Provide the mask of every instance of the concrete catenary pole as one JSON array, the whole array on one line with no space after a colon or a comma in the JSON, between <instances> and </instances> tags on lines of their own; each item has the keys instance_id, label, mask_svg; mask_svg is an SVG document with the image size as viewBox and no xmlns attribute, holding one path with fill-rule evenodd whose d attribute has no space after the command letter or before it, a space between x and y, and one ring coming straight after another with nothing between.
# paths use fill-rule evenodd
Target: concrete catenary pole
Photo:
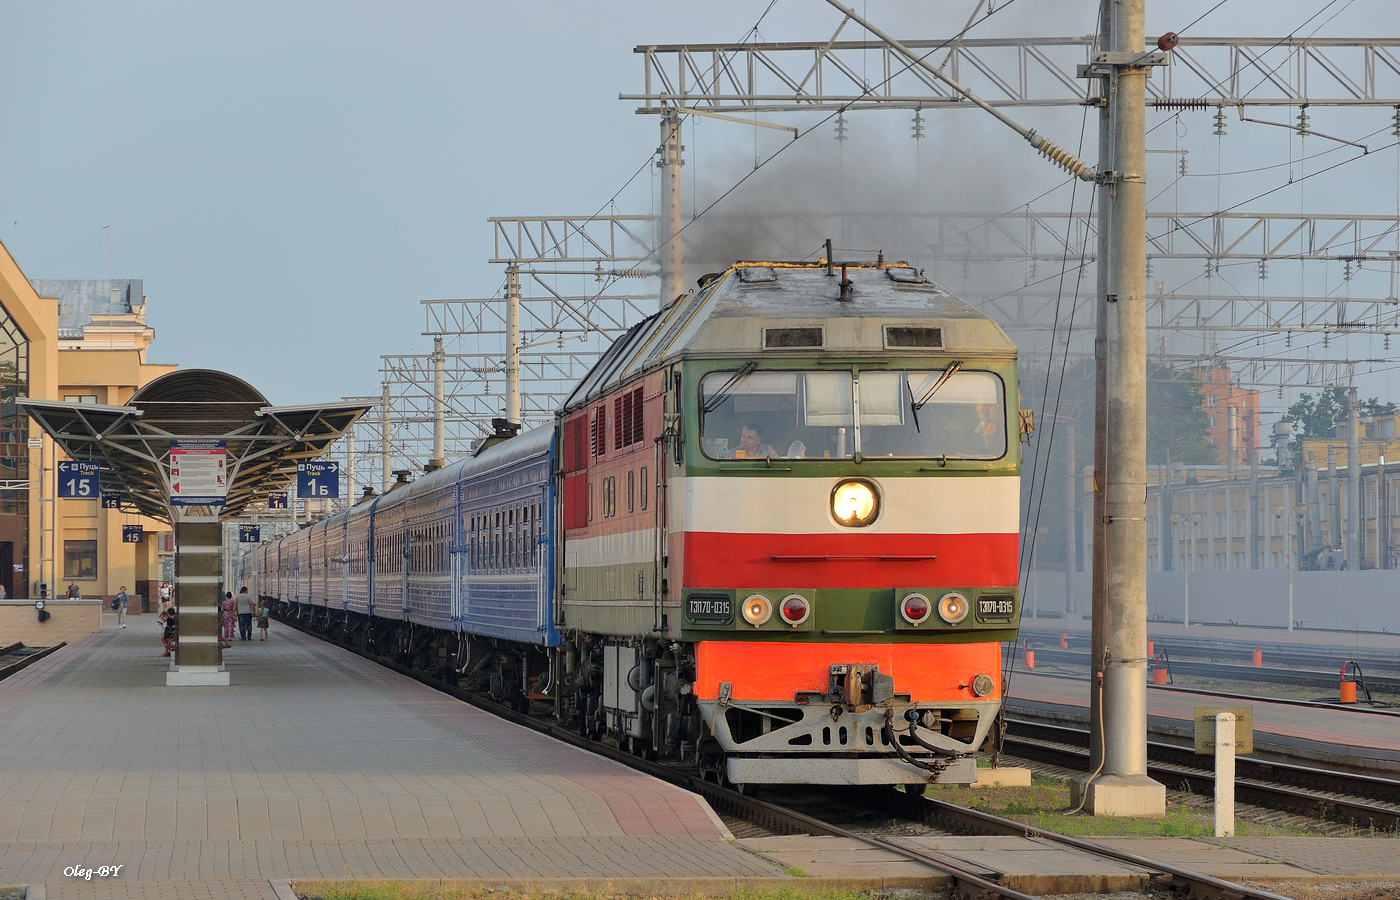
<instances>
[{"instance_id":1,"label":"concrete catenary pole","mask_svg":"<svg viewBox=\"0 0 1400 900\"><path fill-rule=\"evenodd\" d=\"M346 499L346 507L353 506L356 501L357 488L355 474L356 455L355 432L353 424L346 432L347 439L348 473L348 485Z\"/></svg>"},{"instance_id":2,"label":"concrete catenary pole","mask_svg":"<svg viewBox=\"0 0 1400 900\"><path fill-rule=\"evenodd\" d=\"M1076 502L1078 493L1077 489L1075 468L1076 442L1076 423L1072 420L1065 423L1066 433L1066 479L1065 530L1066 613L1075 613L1077 609L1074 581L1077 554L1075 537L1076 527Z\"/></svg>"},{"instance_id":3,"label":"concrete catenary pole","mask_svg":"<svg viewBox=\"0 0 1400 900\"><path fill-rule=\"evenodd\" d=\"M381 492L387 492L390 486L391 468L391 456L390 390L386 382L382 387L381 402L381 416L382 438L381 460L382 476Z\"/></svg>"},{"instance_id":4,"label":"concrete catenary pole","mask_svg":"<svg viewBox=\"0 0 1400 900\"><path fill-rule=\"evenodd\" d=\"M521 424L520 349L520 327L521 293L518 266L507 266L506 295L506 356L505 365L506 397L506 418L510 424L517 425Z\"/></svg>"},{"instance_id":5,"label":"concrete catenary pole","mask_svg":"<svg viewBox=\"0 0 1400 900\"><path fill-rule=\"evenodd\" d=\"M685 291L682 270L683 255L680 233L682 225L682 172L681 115L673 110L663 115L660 122L661 140L659 166L662 175L661 212L658 218L657 245L659 249L661 286L660 305L664 307Z\"/></svg>"},{"instance_id":6,"label":"concrete catenary pole","mask_svg":"<svg viewBox=\"0 0 1400 900\"><path fill-rule=\"evenodd\" d=\"M1108 107L1101 138L1100 174L1108 208L1099 230L1108 236L1107 252L1099 256L1101 286L1096 364L1100 392L1096 399L1096 467L1100 472L1096 525L1103 537L1094 544L1102 572L1096 572L1093 610L1094 672L1091 702L1099 701L1091 745L1102 743L1100 773L1076 781L1077 790L1087 792L1083 807L1096 815L1160 816L1165 814L1165 787L1146 776L1146 527L1145 136L1145 66L1143 0L1126 0L1102 5L1101 46L1110 51L1111 70L1106 80Z\"/></svg>"},{"instance_id":7,"label":"concrete catenary pole","mask_svg":"<svg viewBox=\"0 0 1400 900\"><path fill-rule=\"evenodd\" d=\"M435 337L433 344L434 398L433 417L433 451L429 466L432 470L445 467L445 392L444 381L445 355L442 337Z\"/></svg>"},{"instance_id":8,"label":"concrete catenary pole","mask_svg":"<svg viewBox=\"0 0 1400 900\"><path fill-rule=\"evenodd\" d=\"M1329 499L1331 526L1329 530L1329 547L1341 554L1344 547L1340 495L1335 458L1336 446L1330 443L1327 447L1327 456Z\"/></svg>"},{"instance_id":9,"label":"concrete catenary pole","mask_svg":"<svg viewBox=\"0 0 1400 900\"><path fill-rule=\"evenodd\" d=\"M1348 442L1347 475L1348 499L1346 556L1348 568L1352 571L1359 571L1362 564L1365 529L1361 519L1361 496L1359 418L1357 388L1349 389L1347 399L1348 421Z\"/></svg>"}]
</instances>

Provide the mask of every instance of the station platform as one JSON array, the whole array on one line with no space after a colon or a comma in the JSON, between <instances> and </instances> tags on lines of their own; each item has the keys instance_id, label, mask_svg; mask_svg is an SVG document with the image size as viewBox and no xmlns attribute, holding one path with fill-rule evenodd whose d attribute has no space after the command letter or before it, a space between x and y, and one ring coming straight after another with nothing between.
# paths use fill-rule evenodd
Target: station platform
<instances>
[{"instance_id":1,"label":"station platform","mask_svg":"<svg viewBox=\"0 0 1400 900\"><path fill-rule=\"evenodd\" d=\"M700 797L490 715L304 634L274 625L270 641L235 642L225 656L232 683L226 687L168 687L154 617L144 617L117 631L114 620L0 683L0 882L28 886L28 898L290 900L297 883L365 879L457 881L536 890L723 895L739 888L938 889L949 880L903 858L838 838L804 837L735 839ZM1308 839L1293 845L1259 845L1257 840L1140 844L1143 855L1170 851L1174 860L1228 877L1400 880L1400 855L1386 839L1341 848L1336 839ZM1143 879L1145 873L1020 838L900 838L1015 883L1087 890ZM101 866L122 866L116 875L99 876ZM91 879L63 873L94 869Z\"/></svg>"},{"instance_id":2,"label":"station platform","mask_svg":"<svg viewBox=\"0 0 1400 900\"><path fill-rule=\"evenodd\" d=\"M1362 766L1393 777L1400 771L1400 716L1378 715L1358 709L1312 707L1259 700L1234 700L1181 688L1166 690L1149 685L1147 698L1149 725L1177 731L1188 739L1194 728L1194 710L1198 707L1252 707L1256 754L1272 753L1281 758L1324 759L1330 757L1346 757L1351 768ZM1088 679L1064 679L1019 668L1011 677L1007 711L1067 709L1087 718L1090 687Z\"/></svg>"}]
</instances>

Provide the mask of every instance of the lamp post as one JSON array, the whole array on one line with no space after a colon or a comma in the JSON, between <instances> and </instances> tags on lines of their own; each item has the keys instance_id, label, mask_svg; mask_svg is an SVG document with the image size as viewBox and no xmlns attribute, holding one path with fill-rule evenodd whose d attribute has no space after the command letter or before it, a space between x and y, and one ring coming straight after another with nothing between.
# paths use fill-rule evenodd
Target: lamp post
<instances>
[{"instance_id":1,"label":"lamp post","mask_svg":"<svg viewBox=\"0 0 1400 900\"><path fill-rule=\"evenodd\" d=\"M1294 584L1293 573L1297 563L1297 543L1296 539L1297 527L1303 516L1307 514L1308 508L1307 504L1298 504L1294 509L1289 521L1288 538L1288 552L1286 557L1288 570L1288 632L1293 634L1295 617L1294 608ZM1277 505L1272 508L1276 520L1281 519L1286 510L1285 506Z\"/></svg>"},{"instance_id":2,"label":"lamp post","mask_svg":"<svg viewBox=\"0 0 1400 900\"><path fill-rule=\"evenodd\" d=\"M1168 519L1172 525L1180 527L1181 541L1186 542L1189 529L1190 538L1187 559L1182 567L1183 577L1183 599L1184 603L1183 628L1189 628L1189 572L1194 564L1194 546L1196 534L1196 528L1203 518L1199 512L1189 514L1171 514Z\"/></svg>"}]
</instances>

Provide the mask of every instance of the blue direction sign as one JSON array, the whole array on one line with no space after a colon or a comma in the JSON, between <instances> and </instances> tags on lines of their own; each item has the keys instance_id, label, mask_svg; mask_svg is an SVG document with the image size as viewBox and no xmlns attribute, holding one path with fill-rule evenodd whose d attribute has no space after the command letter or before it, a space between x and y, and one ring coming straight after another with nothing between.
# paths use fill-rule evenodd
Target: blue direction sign
<instances>
[{"instance_id":1,"label":"blue direction sign","mask_svg":"<svg viewBox=\"0 0 1400 900\"><path fill-rule=\"evenodd\" d=\"M256 524L240 524L239 529L239 539L240 543L260 543L260 526Z\"/></svg>"},{"instance_id":2,"label":"blue direction sign","mask_svg":"<svg viewBox=\"0 0 1400 900\"><path fill-rule=\"evenodd\" d=\"M268 509L284 509L288 508L288 498L285 492L269 494L267 505Z\"/></svg>"},{"instance_id":3,"label":"blue direction sign","mask_svg":"<svg viewBox=\"0 0 1400 900\"><path fill-rule=\"evenodd\" d=\"M120 509L121 503L121 494L117 492L104 492L101 493L101 505L103 509Z\"/></svg>"},{"instance_id":4,"label":"blue direction sign","mask_svg":"<svg viewBox=\"0 0 1400 900\"><path fill-rule=\"evenodd\" d=\"M143 539L143 526L139 524L133 525L122 525L122 543L142 543Z\"/></svg>"},{"instance_id":5,"label":"blue direction sign","mask_svg":"<svg viewBox=\"0 0 1400 900\"><path fill-rule=\"evenodd\" d=\"M339 463L331 461L298 462L297 485L297 498L302 499L322 499L339 497Z\"/></svg>"},{"instance_id":6,"label":"blue direction sign","mask_svg":"<svg viewBox=\"0 0 1400 900\"><path fill-rule=\"evenodd\" d=\"M99 479L99 465L95 462L71 461L59 461L57 498L81 499L85 500L98 499L100 494Z\"/></svg>"}]
</instances>

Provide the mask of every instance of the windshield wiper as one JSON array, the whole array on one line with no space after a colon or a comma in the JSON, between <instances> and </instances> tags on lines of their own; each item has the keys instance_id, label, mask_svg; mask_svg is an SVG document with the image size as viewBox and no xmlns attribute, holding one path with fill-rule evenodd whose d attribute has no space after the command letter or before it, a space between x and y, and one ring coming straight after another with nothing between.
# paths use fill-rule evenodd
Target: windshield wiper
<instances>
[{"instance_id":1,"label":"windshield wiper","mask_svg":"<svg viewBox=\"0 0 1400 900\"><path fill-rule=\"evenodd\" d=\"M906 377L905 384L908 396L913 423L916 429L916 433L921 433L917 412L920 406L915 403L911 388Z\"/></svg>"},{"instance_id":2,"label":"windshield wiper","mask_svg":"<svg viewBox=\"0 0 1400 900\"><path fill-rule=\"evenodd\" d=\"M915 412L928 402L938 390L942 388L952 376L962 368L963 362L955 360L951 362L920 400L916 402L913 401L912 388L910 390L911 410Z\"/></svg>"},{"instance_id":3,"label":"windshield wiper","mask_svg":"<svg viewBox=\"0 0 1400 900\"><path fill-rule=\"evenodd\" d=\"M723 401L729 392L733 389L756 368L756 361L747 363L727 381L712 395L707 398L702 409L702 413L709 413L716 409Z\"/></svg>"}]
</instances>

